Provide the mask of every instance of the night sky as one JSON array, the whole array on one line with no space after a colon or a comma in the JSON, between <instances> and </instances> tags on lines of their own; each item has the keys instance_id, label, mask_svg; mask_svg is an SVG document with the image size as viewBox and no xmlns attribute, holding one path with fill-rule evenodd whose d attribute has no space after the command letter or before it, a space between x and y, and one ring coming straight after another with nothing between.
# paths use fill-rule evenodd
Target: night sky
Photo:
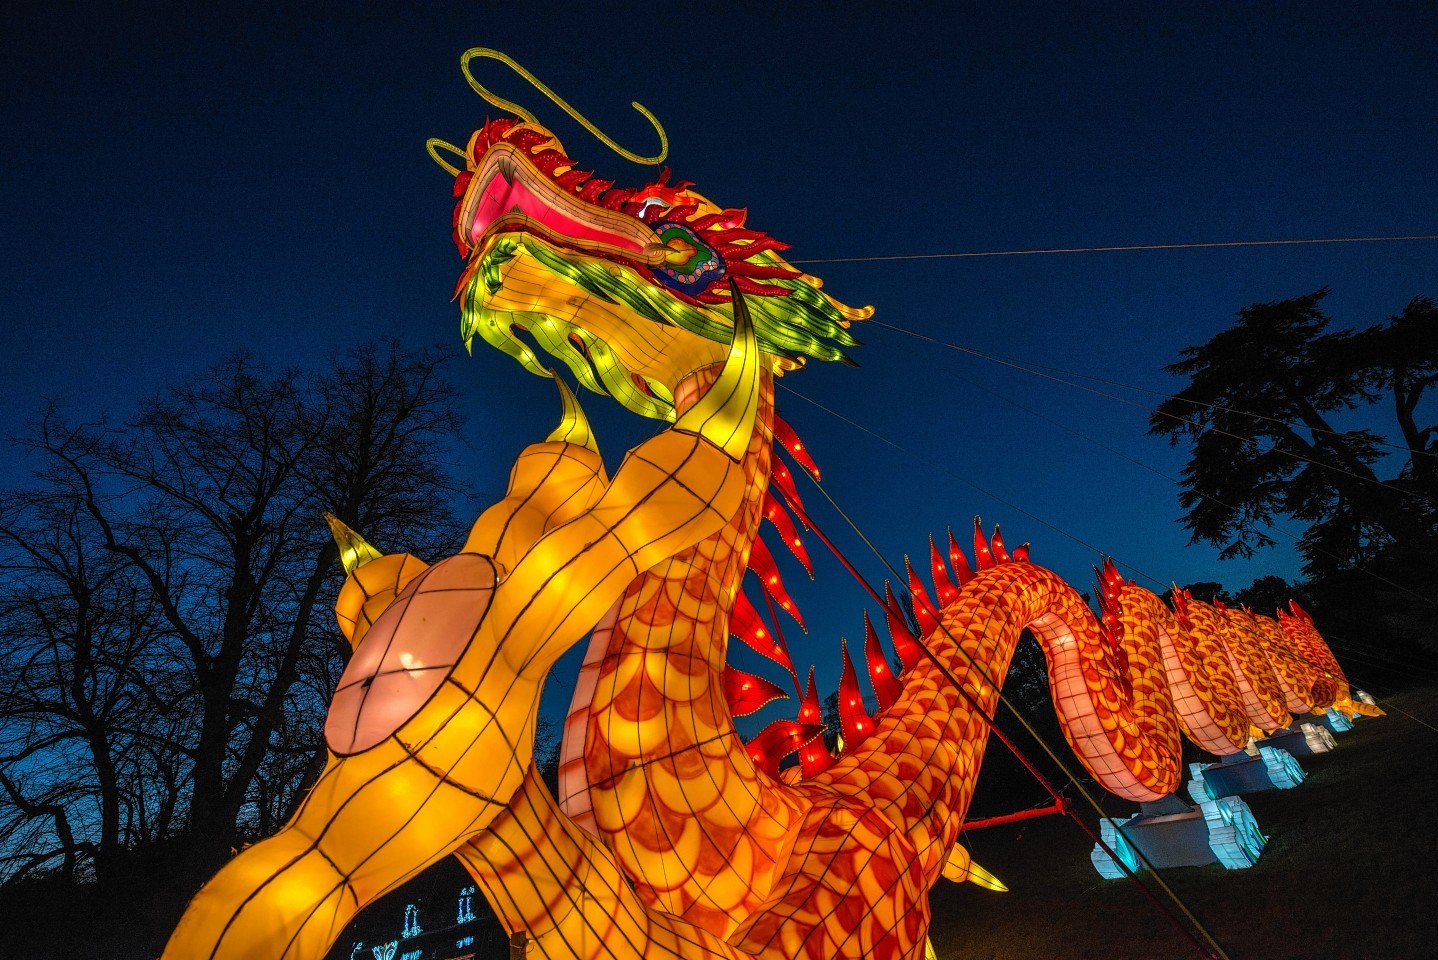
<instances>
[{"instance_id":1,"label":"night sky","mask_svg":"<svg viewBox=\"0 0 1438 960\"><path fill-rule=\"evenodd\" d=\"M51 395L66 398L75 417L126 416L137 400L244 347L274 366L299 365L379 335L449 348L469 409L468 448L455 451L456 468L487 502L500 494L513 455L550 429L559 411L552 386L481 344L465 359L450 295L461 265L450 239L450 180L423 153L429 135L461 143L494 110L469 91L456 66L461 51L479 43L509 52L631 150L651 152L654 135L627 103L644 102L669 129L672 169L718 203L750 208L750 224L792 244L791 260L1126 244L1438 234L1438 10L1432 3L1316 4L583 4L466 4L303 6L261 13L228 5L12 6L2 25L4 254L0 261L5 436L18 435ZM1033 556L1086 590L1098 546L1148 586L1213 578L1238 589L1264 573L1295 576L1299 563L1286 545L1246 562L1219 563L1214 549L1187 546L1173 484L1185 456L1144 433L1154 397L1122 386L1080 381L1125 403L872 326L860 330L859 369L816 363L783 383L860 427L784 391L779 406L823 465L826 487L894 563L950 524L964 536L975 513L1002 524L1009 543L1033 540ZM1438 295L1438 242L1421 242L807 264L842 301L876 306L876 320L1021 362L1167 393L1181 386L1160 367L1228 325L1241 305L1333 288L1326 307L1341 326L1379 322L1419 294ZM821 562L808 607L812 637L795 654L837 680L837 635L855 636L862 599L836 564ZM581 165L633 186L653 174L612 154L496 63L479 64L482 79L537 112ZM610 462L656 426L591 395L586 402ZM843 546L874 578L884 573L851 534ZM818 519L838 535L843 524L805 488ZM20 482L24 466L7 453L0 483Z\"/></svg>"}]
</instances>

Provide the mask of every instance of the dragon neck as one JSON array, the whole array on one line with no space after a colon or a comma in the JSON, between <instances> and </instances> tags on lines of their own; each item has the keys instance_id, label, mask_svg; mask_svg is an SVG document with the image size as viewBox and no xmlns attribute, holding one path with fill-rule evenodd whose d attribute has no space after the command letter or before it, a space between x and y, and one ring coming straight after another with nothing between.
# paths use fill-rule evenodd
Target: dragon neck
<instances>
[{"instance_id":1,"label":"dragon neck","mask_svg":"<svg viewBox=\"0 0 1438 960\"><path fill-rule=\"evenodd\" d=\"M645 902L725 936L750 909L756 908L780 874L802 815L797 803L755 767L733 725L723 688L729 619L760 524L772 453L773 384L767 374L762 381L758 418L744 464L748 481L744 502L722 531L636 578L594 635L576 687L575 703L566 725L559 786L564 809L576 822L608 843ZM680 410L700 394L714 374L706 369L686 380L675 396Z\"/></svg>"}]
</instances>

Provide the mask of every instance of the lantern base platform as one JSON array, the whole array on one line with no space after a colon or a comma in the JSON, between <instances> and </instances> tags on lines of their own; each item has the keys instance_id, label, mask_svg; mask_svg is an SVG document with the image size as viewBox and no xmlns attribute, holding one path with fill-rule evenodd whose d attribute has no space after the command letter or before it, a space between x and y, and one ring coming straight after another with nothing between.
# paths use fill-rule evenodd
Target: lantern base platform
<instances>
[{"instance_id":1,"label":"lantern base platform","mask_svg":"<svg viewBox=\"0 0 1438 960\"><path fill-rule=\"evenodd\" d=\"M1265 791L1272 789L1290 789L1305 780L1306 774L1291 754L1284 750L1271 746L1259 746L1257 756L1239 753L1225 757L1217 763L1207 764L1196 762L1190 764L1191 779L1187 785L1188 792L1194 801L1200 803L1210 800Z\"/></svg>"},{"instance_id":2,"label":"lantern base platform","mask_svg":"<svg viewBox=\"0 0 1438 960\"><path fill-rule=\"evenodd\" d=\"M1266 842L1247 804L1237 796L1206 800L1192 807L1175 793L1159 801L1141 804L1141 813L1126 820L1104 820L1100 822L1100 836L1108 850L1097 843L1089 856L1097 872L1105 878L1119 878L1142 869L1145 862L1155 868L1220 864L1230 869L1243 869L1256 862Z\"/></svg>"},{"instance_id":3,"label":"lantern base platform","mask_svg":"<svg viewBox=\"0 0 1438 960\"><path fill-rule=\"evenodd\" d=\"M1327 752L1335 748L1337 744L1328 725L1309 721L1305 721L1273 732L1270 736L1259 742L1259 746L1270 746L1287 752L1295 757L1309 756Z\"/></svg>"}]
</instances>

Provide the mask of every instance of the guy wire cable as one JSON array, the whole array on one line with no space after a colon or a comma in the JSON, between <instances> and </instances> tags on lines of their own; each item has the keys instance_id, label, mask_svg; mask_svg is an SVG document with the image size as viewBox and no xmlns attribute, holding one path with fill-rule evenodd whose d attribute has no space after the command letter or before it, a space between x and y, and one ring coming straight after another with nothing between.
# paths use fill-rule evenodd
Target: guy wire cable
<instances>
[{"instance_id":1,"label":"guy wire cable","mask_svg":"<svg viewBox=\"0 0 1438 960\"><path fill-rule=\"evenodd\" d=\"M1146 405L1051 375L1019 362L1006 360L964 347L958 344L881 321L871 319L864 322L870 325L887 329L957 351L979 357L1090 393L1152 413L1157 413ZM1274 452L1319 468L1347 476L1358 481L1382 487L1401 495L1437 504L1438 500L1417 492L1405 490L1373 477L1365 477L1338 466L1311 459L1274 445L1261 453ZM1162 414L1167 418L1181 422L1205 432L1212 432L1259 448L1257 439L1212 426L1208 426L1187 418L1171 414Z\"/></svg>"},{"instance_id":2,"label":"guy wire cable","mask_svg":"<svg viewBox=\"0 0 1438 960\"><path fill-rule=\"evenodd\" d=\"M984 359L1014 366L1029 372L1045 371L1125 389L1212 410L1220 411L1287 426L1294 426L1295 422L1233 407L1196 400L1154 389L1045 364L1032 362L990 353L955 343L950 343L953 349ZM1426 450L1416 450L1403 444L1377 440L1375 444L1399 451L1438 459L1438 452ZM1342 431L1302 425L1313 432L1338 436L1347 435ZM865 323L882 325L901 333L915 335L910 331L893 324L879 322L869 319Z\"/></svg>"},{"instance_id":3,"label":"guy wire cable","mask_svg":"<svg viewBox=\"0 0 1438 960\"><path fill-rule=\"evenodd\" d=\"M1254 240L1120 245L1021 249L1016 250L823 258L818 258L788 261L797 264L813 264L898 261L937 260L1076 253L1115 252L1279 246L1342 244L1438 240L1438 235L1405 235L1300 239Z\"/></svg>"},{"instance_id":4,"label":"guy wire cable","mask_svg":"<svg viewBox=\"0 0 1438 960\"><path fill-rule=\"evenodd\" d=\"M1010 405L1071 434L1089 442L1124 460L1176 485L1180 484L1179 480L1157 468L1122 452L1085 433L1035 410L1011 398L989 385L973 380L969 383ZM1434 600L1388 578L1362 567L1353 567L1366 575L1431 606L1438 606ZM1269 528L1297 544L1301 544L1301 537L1275 522L1269 522ZM1200 498L1228 509L1235 509L1231 504L1205 493L1194 491ZM1314 552L1344 564L1344 558L1325 550L1314 548ZM1155 583L1161 583L1159 579L1143 572L1129 564L1124 565ZM839 416L816 402L810 401L834 415ZM797 397L801 395L790 389ZM893 444L899 449L904 450L897 444ZM903 451L915 457L910 451Z\"/></svg>"},{"instance_id":5,"label":"guy wire cable","mask_svg":"<svg viewBox=\"0 0 1438 960\"><path fill-rule=\"evenodd\" d=\"M820 409L917 460L929 463L941 471L978 491L982 494L1017 511L1069 539L1092 550L1101 556L1110 556L1098 547L1061 527L1018 506L960 475L951 469L932 462L895 441L841 414L780 382L779 386L789 393L812 404ZM1115 562L1154 584L1163 592L1173 585L1120 558L1111 557ZM1364 568L1355 568L1368 576L1430 605L1434 605L1433 601L1397 583ZM1277 655L1290 660L1298 660L1331 677L1328 671L1318 664L1314 664L1289 651L1279 650ZM1276 531L1298 543L1299 538L1280 527L1274 526ZM1169 480L1165 475L1153 468L1148 468ZM870 544L871 550L878 551Z\"/></svg>"},{"instance_id":6,"label":"guy wire cable","mask_svg":"<svg viewBox=\"0 0 1438 960\"><path fill-rule=\"evenodd\" d=\"M947 342L885 323L871 320L867 322L921 339L996 361L1009 366L1141 409L1148 410L1145 405L1031 370L1017 363L993 357ZM1074 535L1004 499L947 468L939 467L946 473L994 500L1012 508L1071 539L1102 554L1102 550ZM986 385L979 386L1015 406L1065 429L1173 482L1179 482L1156 469L1108 447L1079 432L1041 415L1006 397ZM786 385L779 384L788 392L815 405L841 420L920 460L925 459L884 436L826 407ZM1287 451L1278 450L1283 454L1305 462L1351 476L1362 481L1376 484L1403 495L1434 502L1431 498L1392 486L1382 481L1352 474L1339 468L1309 460ZM1431 606L1438 605L1435 601L1366 568L1356 567L1364 574ZM1164 586L1163 581L1144 572L1125 561L1117 561L1154 583ZM1302 539L1275 523L1269 523L1273 530L1296 543ZM1255 440L1209 427L1204 429L1210 429L1257 446ZM1225 507L1232 506L1207 494L1199 492L1199 497ZM1328 552L1319 550L1324 555L1337 560L1343 559ZM1197 426L1202 426L1193 421L1185 421Z\"/></svg>"}]
</instances>

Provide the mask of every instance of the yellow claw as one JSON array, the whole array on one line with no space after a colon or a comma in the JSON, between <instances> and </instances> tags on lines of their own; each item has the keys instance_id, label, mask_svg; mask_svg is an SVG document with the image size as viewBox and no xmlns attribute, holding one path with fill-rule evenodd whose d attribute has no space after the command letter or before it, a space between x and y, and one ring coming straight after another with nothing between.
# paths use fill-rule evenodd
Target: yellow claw
<instances>
[{"instance_id":1,"label":"yellow claw","mask_svg":"<svg viewBox=\"0 0 1438 960\"><path fill-rule=\"evenodd\" d=\"M968 880L982 887L999 892L1008 892L1009 887L991 873L977 864L970 862Z\"/></svg>"},{"instance_id":2,"label":"yellow claw","mask_svg":"<svg viewBox=\"0 0 1438 960\"><path fill-rule=\"evenodd\" d=\"M968 850L958 842L951 849L942 870L944 877L955 882L967 881L988 889L1000 892L1008 892L1007 886L991 873L974 862Z\"/></svg>"},{"instance_id":3,"label":"yellow claw","mask_svg":"<svg viewBox=\"0 0 1438 960\"><path fill-rule=\"evenodd\" d=\"M599 452L592 430L575 394L553 368L551 373L560 391L562 407L561 422L547 438L548 441L564 442L584 447L596 453Z\"/></svg>"},{"instance_id":4,"label":"yellow claw","mask_svg":"<svg viewBox=\"0 0 1438 960\"><path fill-rule=\"evenodd\" d=\"M340 559L346 573L351 574L361 566L379 558L383 555L361 536L346 525L330 512L326 511L323 515L328 524L340 553Z\"/></svg>"},{"instance_id":5,"label":"yellow claw","mask_svg":"<svg viewBox=\"0 0 1438 960\"><path fill-rule=\"evenodd\" d=\"M733 460L740 461L747 451L758 409L760 374L763 362L750 313L736 282L730 278L734 318L734 329L730 352L718 377L705 394L677 419L675 428L702 436L719 447Z\"/></svg>"}]
</instances>

